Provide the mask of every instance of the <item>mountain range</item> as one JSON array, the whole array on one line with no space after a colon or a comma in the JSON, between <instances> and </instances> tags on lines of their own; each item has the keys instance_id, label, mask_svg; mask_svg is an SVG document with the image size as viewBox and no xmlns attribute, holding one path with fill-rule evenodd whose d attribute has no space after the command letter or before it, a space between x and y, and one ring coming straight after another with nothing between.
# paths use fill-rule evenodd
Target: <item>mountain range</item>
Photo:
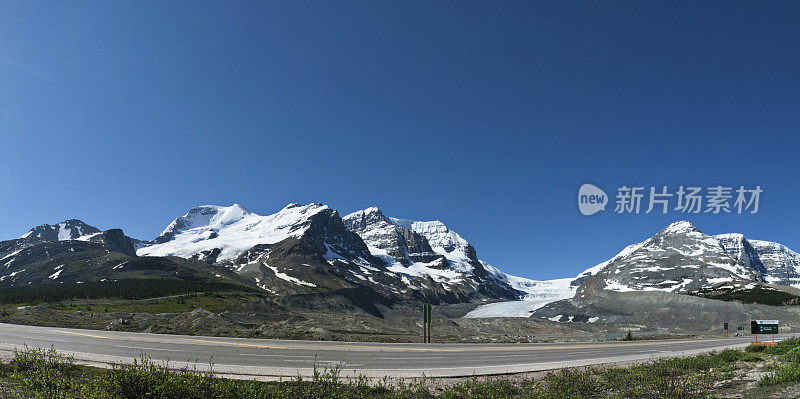
<instances>
[{"instance_id":1,"label":"mountain range","mask_svg":"<svg viewBox=\"0 0 800 399\"><path fill-rule=\"evenodd\" d=\"M341 217L336 210L319 203L303 205L293 203L271 215L258 215L237 204L225 207L208 205L195 207L175 219L153 240L130 239L119 228L103 231L76 219L35 227L17 239L0 242L0 288L86 284L109 281L179 281L260 292L282 306L293 308L363 312L380 317L393 308L423 302L439 304L471 304L460 314L469 317L528 316L577 321L608 320L590 313L580 301L614 292L660 292L686 294L731 284L800 287L800 255L778 243L749 239L740 234L706 235L688 221L675 222L645 241L625 247L619 254L573 277L542 281L509 275L479 258L476 250L468 241L439 221L415 221L385 216L379 208L372 207Z\"/></svg>"},{"instance_id":2,"label":"mountain range","mask_svg":"<svg viewBox=\"0 0 800 399\"><path fill-rule=\"evenodd\" d=\"M553 310L558 304L582 307L572 319L564 316L565 320L601 320L596 314L601 313L591 301L597 298L608 298L610 293L627 293L660 292L676 294L686 294L733 287L750 288L758 286L783 286L789 288L800 288L797 278L799 254L778 243L747 239L741 234L706 235L688 221L679 221L669 225L645 241L627 246L614 257L587 270L571 281L562 280L561 284L574 288L573 295L568 295L559 301L527 301L499 302L481 306L466 315L466 317L522 317L535 316L558 319L572 311L564 309Z\"/></svg>"}]
</instances>

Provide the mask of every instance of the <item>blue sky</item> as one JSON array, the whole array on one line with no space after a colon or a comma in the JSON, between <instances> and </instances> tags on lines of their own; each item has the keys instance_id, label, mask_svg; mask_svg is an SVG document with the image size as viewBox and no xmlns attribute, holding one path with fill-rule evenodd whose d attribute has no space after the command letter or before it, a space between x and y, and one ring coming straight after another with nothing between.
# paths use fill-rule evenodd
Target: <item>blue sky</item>
<instances>
[{"instance_id":1,"label":"blue sky","mask_svg":"<svg viewBox=\"0 0 800 399\"><path fill-rule=\"evenodd\" d=\"M706 233L741 232L751 237L778 241L800 251L798 226L800 94L800 4L793 2L659 2L479 2L202 2L4 2L0 4L0 238L15 238L35 225L76 217L101 228L122 227L131 236L152 239L175 217L200 204L240 204L260 214L274 213L289 202L324 202L344 214L376 204L391 216L421 220L440 219L473 243L480 257L510 273L540 279L571 276L614 255L626 245L648 237L672 221L688 218ZM577 212L577 187L589 181L613 194L617 186L742 185L763 187L759 213L752 215L617 215L609 211L588 217Z\"/></svg>"}]
</instances>

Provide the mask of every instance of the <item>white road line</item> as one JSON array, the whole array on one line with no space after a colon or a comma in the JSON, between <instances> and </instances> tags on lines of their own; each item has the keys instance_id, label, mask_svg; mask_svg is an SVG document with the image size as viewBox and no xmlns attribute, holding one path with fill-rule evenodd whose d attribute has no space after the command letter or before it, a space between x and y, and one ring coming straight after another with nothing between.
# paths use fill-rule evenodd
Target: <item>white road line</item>
<instances>
[{"instance_id":1,"label":"white road line","mask_svg":"<svg viewBox=\"0 0 800 399\"><path fill-rule=\"evenodd\" d=\"M133 346L114 345L113 347L120 348L133 349L143 351L158 351L179 352L184 352L184 350L177 349L157 348L134 347Z\"/></svg>"},{"instance_id":2,"label":"white road line","mask_svg":"<svg viewBox=\"0 0 800 399\"><path fill-rule=\"evenodd\" d=\"M268 354L256 354L244 353L240 353L236 355L239 356L245 356L266 357L289 358L308 358L312 359L316 357L315 356L309 355L290 355Z\"/></svg>"}]
</instances>

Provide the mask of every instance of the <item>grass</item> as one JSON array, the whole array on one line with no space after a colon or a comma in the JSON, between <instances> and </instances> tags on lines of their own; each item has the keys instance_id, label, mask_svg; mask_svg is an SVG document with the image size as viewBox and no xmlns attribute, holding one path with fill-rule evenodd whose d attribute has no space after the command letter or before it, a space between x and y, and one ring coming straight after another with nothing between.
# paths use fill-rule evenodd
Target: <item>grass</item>
<instances>
[{"instance_id":1,"label":"grass","mask_svg":"<svg viewBox=\"0 0 800 399\"><path fill-rule=\"evenodd\" d=\"M741 288L734 289L730 287L713 289L705 289L689 293L692 295L718 300L751 304L762 304L772 306L795 306L800 304L800 297L789 293L767 287L757 286L749 289Z\"/></svg>"},{"instance_id":2,"label":"grass","mask_svg":"<svg viewBox=\"0 0 800 399\"><path fill-rule=\"evenodd\" d=\"M786 364L775 364L771 365L771 372L763 376L759 382L759 386L772 386L800 382L800 338L793 338L779 342L776 346L770 347L762 347L761 353L776 355Z\"/></svg>"},{"instance_id":3,"label":"grass","mask_svg":"<svg viewBox=\"0 0 800 399\"><path fill-rule=\"evenodd\" d=\"M164 313L182 313L201 308L214 312L220 312L228 310L235 310L241 308L248 299L259 298L253 294L237 293L215 293L211 294L193 293L165 298L142 300L87 301L61 302L50 306L55 310L67 313L78 311L89 313L149 313L153 314Z\"/></svg>"},{"instance_id":4,"label":"grass","mask_svg":"<svg viewBox=\"0 0 800 399\"><path fill-rule=\"evenodd\" d=\"M194 281L166 278L130 278L111 281L100 281L70 284L55 284L40 286L4 287L0 292L0 303L10 305L27 305L43 303L52 303L69 300L92 299L136 299L153 298L171 295L199 292L253 291L252 289L236 284L220 281Z\"/></svg>"},{"instance_id":5,"label":"grass","mask_svg":"<svg viewBox=\"0 0 800 399\"><path fill-rule=\"evenodd\" d=\"M602 398L706 398L713 393L715 383L733 378L732 371L754 354L732 349L697 356L656 360L628 367L594 367L562 370L551 372L537 380L514 381L503 378L469 379L449 386L434 387L424 379L410 381L385 379L370 383L365 377L341 378L339 368L316 369L312 379L295 378L280 382L259 382L220 378L212 372L199 372L196 368L170 369L167 364L159 364L144 356L131 364L115 365L110 370L76 365L72 358L62 356L53 350L27 349L16 353L11 361L0 365L0 399L25 398L58 399L84 398L89 399L180 399L338 398L396 398L400 399L513 398L531 399ZM769 383L795 381L800 377L800 363L791 362L792 368L776 370ZM780 359L793 359L796 352L789 349Z\"/></svg>"}]
</instances>

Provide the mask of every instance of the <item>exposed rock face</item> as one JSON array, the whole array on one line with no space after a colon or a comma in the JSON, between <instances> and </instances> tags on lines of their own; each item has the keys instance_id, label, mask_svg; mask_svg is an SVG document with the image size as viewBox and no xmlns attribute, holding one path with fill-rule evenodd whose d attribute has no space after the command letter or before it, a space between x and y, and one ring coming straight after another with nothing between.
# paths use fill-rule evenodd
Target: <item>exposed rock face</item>
<instances>
[{"instance_id":1,"label":"exposed rock face","mask_svg":"<svg viewBox=\"0 0 800 399\"><path fill-rule=\"evenodd\" d=\"M742 234L736 233L731 234L723 234L714 236L730 256L741 263L745 266L751 269L756 270L760 273L766 272L765 268L751 244Z\"/></svg>"},{"instance_id":2,"label":"exposed rock face","mask_svg":"<svg viewBox=\"0 0 800 399\"><path fill-rule=\"evenodd\" d=\"M112 251L118 252L132 257L136 256L133 240L129 237L125 235L121 229L110 229L100 233L96 233L81 237L78 238L78 240L100 244Z\"/></svg>"},{"instance_id":3,"label":"exposed rock face","mask_svg":"<svg viewBox=\"0 0 800 399\"><path fill-rule=\"evenodd\" d=\"M386 217L376 206L344 216L344 221L348 228L358 233L367 244L371 253L385 260L390 271L411 276L430 278L449 287L466 284L475 288L482 294L491 298L504 299L519 299L525 295L525 291L512 285L510 277L519 280L515 277L506 275L478 259L475 249L466 240L439 221L422 222Z\"/></svg>"},{"instance_id":4,"label":"exposed rock face","mask_svg":"<svg viewBox=\"0 0 800 399\"><path fill-rule=\"evenodd\" d=\"M756 252L758 257L765 269L764 277L767 282L783 285L790 285L796 287L800 287L800 254L789 249L785 246L781 244L767 241L755 240L749 240Z\"/></svg>"},{"instance_id":5,"label":"exposed rock face","mask_svg":"<svg viewBox=\"0 0 800 399\"><path fill-rule=\"evenodd\" d=\"M309 221L308 226L302 236L314 243L316 250L330 257L338 257L351 261L361 260L377 266L383 266L383 262L371 254L369 249L358 234L348 229L336 210L328 208L313 214Z\"/></svg>"},{"instance_id":6,"label":"exposed rock face","mask_svg":"<svg viewBox=\"0 0 800 399\"><path fill-rule=\"evenodd\" d=\"M722 234L715 237L732 257L761 274L766 282L775 284L800 287L800 255L781 244L773 242L758 240L749 240L741 234Z\"/></svg>"},{"instance_id":7,"label":"exposed rock face","mask_svg":"<svg viewBox=\"0 0 800 399\"><path fill-rule=\"evenodd\" d=\"M28 232L19 238L36 238L51 241L73 240L86 235L101 232L97 228L89 225L78 219L70 219L54 225L44 224L33 228Z\"/></svg>"},{"instance_id":8,"label":"exposed rock face","mask_svg":"<svg viewBox=\"0 0 800 399\"><path fill-rule=\"evenodd\" d=\"M215 270L209 265L203 264L207 267L188 265L192 261L175 258L149 257L137 257L129 255L133 247L120 236L121 230L110 234L98 233L94 242L89 240L41 241L32 242L22 239L0 242L0 287L11 287L90 283L112 280L150 278L196 281L208 281L215 280L215 275L223 276L233 283L240 284L245 282L235 280L224 274L226 270ZM115 248L129 253L118 252Z\"/></svg>"},{"instance_id":9,"label":"exposed rock face","mask_svg":"<svg viewBox=\"0 0 800 399\"><path fill-rule=\"evenodd\" d=\"M408 266L415 262L429 263L445 257L434 252L426 238L419 234L406 228L396 225L377 208L372 207L346 216L344 222L347 228L358 234L370 247L370 251L377 256L385 258L388 263L399 263L404 266Z\"/></svg>"}]
</instances>

